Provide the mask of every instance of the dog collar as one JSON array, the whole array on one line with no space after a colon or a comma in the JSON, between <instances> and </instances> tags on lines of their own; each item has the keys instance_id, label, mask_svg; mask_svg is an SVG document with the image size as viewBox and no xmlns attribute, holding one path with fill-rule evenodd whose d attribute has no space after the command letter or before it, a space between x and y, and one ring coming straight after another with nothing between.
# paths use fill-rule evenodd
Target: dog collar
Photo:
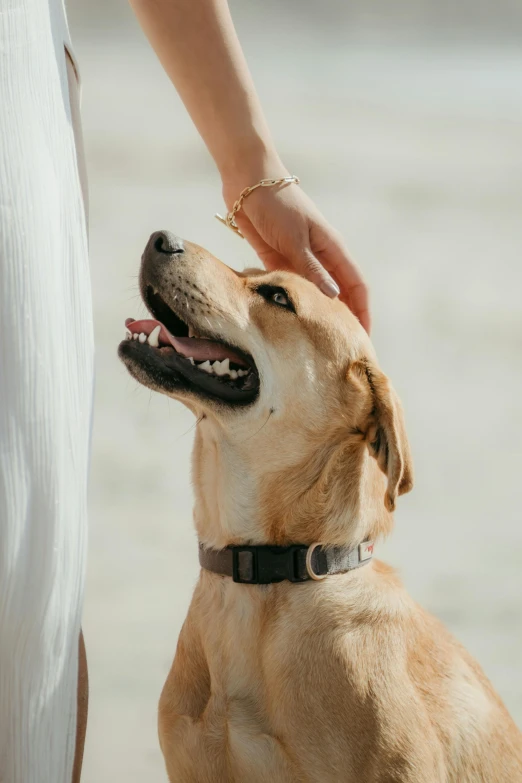
<instances>
[{"instance_id":1,"label":"dog collar","mask_svg":"<svg viewBox=\"0 0 522 783\"><path fill-rule=\"evenodd\" d=\"M202 568L221 575L231 577L235 583L250 584L266 584L284 581L301 582L312 580L321 580L330 575L344 573L366 564L372 559L374 546L372 541L366 541L354 547L340 546L328 546L317 543L311 545L269 546L265 545L253 546L230 546L220 550L205 547L201 542L199 546L199 561Z\"/></svg>"}]
</instances>

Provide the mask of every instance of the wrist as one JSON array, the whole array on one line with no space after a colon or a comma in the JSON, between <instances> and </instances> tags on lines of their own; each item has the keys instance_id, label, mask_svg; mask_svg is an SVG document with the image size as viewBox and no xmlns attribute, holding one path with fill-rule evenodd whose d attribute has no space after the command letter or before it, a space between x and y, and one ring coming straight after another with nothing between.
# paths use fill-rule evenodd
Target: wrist
<instances>
[{"instance_id":1,"label":"wrist","mask_svg":"<svg viewBox=\"0 0 522 783\"><path fill-rule=\"evenodd\" d=\"M237 151L226 165L220 168L223 196L228 209L230 209L244 188L251 186L265 178L277 178L287 176L290 174L275 150L261 143Z\"/></svg>"}]
</instances>

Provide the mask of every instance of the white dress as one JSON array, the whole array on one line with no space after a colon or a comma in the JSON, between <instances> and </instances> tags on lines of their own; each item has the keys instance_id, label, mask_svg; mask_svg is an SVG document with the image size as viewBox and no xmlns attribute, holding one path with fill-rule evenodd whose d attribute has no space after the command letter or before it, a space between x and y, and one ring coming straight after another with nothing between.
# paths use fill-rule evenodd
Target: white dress
<instances>
[{"instance_id":1,"label":"white dress","mask_svg":"<svg viewBox=\"0 0 522 783\"><path fill-rule=\"evenodd\" d=\"M93 379L93 338L86 227L72 121L64 48L68 43L67 23L61 0L0 0L0 782L5 783L70 783L75 743L77 656L86 549L86 503Z\"/></svg>"}]
</instances>

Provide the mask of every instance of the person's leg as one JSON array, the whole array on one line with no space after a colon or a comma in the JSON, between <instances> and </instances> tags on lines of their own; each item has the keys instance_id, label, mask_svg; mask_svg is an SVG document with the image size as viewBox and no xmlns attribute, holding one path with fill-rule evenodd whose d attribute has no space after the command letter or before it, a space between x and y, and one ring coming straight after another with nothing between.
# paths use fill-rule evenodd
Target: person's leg
<instances>
[{"instance_id":1,"label":"person's leg","mask_svg":"<svg viewBox=\"0 0 522 783\"><path fill-rule=\"evenodd\" d=\"M86 551L87 487L93 379L93 345L90 284L85 220L75 148L64 52L57 47L49 23L47 3L15 0L0 17L0 287L0 781L7 783L71 783L75 751L78 672L78 649Z\"/></svg>"},{"instance_id":2,"label":"person's leg","mask_svg":"<svg viewBox=\"0 0 522 783\"><path fill-rule=\"evenodd\" d=\"M87 658L83 634L81 632L79 645L78 668L77 709L76 736L76 741L72 779L72 783L79 783L81 778L82 765L87 725L88 713L88 696L89 692Z\"/></svg>"}]
</instances>

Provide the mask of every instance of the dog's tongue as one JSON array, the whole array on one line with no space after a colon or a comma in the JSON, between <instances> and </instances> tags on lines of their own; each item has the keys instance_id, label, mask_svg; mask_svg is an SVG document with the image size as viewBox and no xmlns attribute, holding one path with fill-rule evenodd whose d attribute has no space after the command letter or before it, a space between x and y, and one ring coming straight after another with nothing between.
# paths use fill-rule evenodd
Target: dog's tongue
<instances>
[{"instance_id":1,"label":"dog's tongue","mask_svg":"<svg viewBox=\"0 0 522 783\"><path fill-rule=\"evenodd\" d=\"M143 333L149 336L159 325L160 329L158 336L159 346L166 346L171 345L178 353L186 358L192 358L196 361L221 361L227 358L231 361L243 367L248 367L244 359L227 346L219 342L201 338L190 337L174 337L159 321L152 319L140 320L136 321L128 317L125 322L126 328L132 333Z\"/></svg>"}]
</instances>

